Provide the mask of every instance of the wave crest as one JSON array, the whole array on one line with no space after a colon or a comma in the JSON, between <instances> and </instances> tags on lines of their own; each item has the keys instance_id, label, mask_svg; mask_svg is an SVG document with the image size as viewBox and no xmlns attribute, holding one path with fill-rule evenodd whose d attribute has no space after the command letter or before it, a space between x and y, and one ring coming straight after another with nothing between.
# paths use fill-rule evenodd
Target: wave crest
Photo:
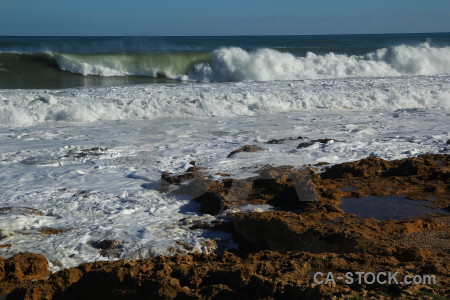
<instances>
[{"instance_id":1,"label":"wave crest","mask_svg":"<svg viewBox=\"0 0 450 300\"><path fill-rule=\"evenodd\" d=\"M259 49L253 52L249 52L239 48L224 48L216 50L212 53L212 63L197 64L195 69L190 75L191 79L207 82L216 81L243 81L247 80L256 81L285 80L324 79L341 78L364 77L380 77L410 75L450 75L450 47L440 48L433 48L427 43L414 47L405 45L380 49L375 52L362 56L329 53L325 55L317 55L309 51L305 57L296 57L289 53L280 52L272 49Z\"/></svg>"}]
</instances>

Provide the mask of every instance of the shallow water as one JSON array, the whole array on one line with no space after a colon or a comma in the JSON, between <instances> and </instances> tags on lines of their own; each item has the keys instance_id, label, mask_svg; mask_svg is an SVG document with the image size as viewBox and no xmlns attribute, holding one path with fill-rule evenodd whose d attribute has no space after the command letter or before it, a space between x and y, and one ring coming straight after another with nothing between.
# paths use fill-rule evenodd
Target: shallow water
<instances>
[{"instance_id":1,"label":"shallow water","mask_svg":"<svg viewBox=\"0 0 450 300\"><path fill-rule=\"evenodd\" d=\"M368 196L363 198L343 198L340 207L345 212L354 214L362 218L372 218L380 220L403 219L423 215L430 213L449 213L448 211L431 208L432 203L427 201L409 199L403 196L386 196L382 197L374 196Z\"/></svg>"}]
</instances>

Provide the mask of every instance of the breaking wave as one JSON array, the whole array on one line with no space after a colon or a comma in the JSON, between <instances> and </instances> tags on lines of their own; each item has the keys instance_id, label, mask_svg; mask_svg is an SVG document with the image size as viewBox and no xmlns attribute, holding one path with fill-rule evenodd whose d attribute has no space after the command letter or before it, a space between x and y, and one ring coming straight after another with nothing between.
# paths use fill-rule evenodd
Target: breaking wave
<instances>
[{"instance_id":1,"label":"breaking wave","mask_svg":"<svg viewBox=\"0 0 450 300\"><path fill-rule=\"evenodd\" d=\"M329 53L325 55L317 55L309 51L305 57L296 57L289 53L285 53L270 49L260 49L250 53L240 48L225 48L214 51L212 55L212 62L196 65L196 69L189 77L201 81L243 81L248 80L259 81L282 80L326 79L337 78L368 77L402 76L407 75L450 75L450 47L440 48L433 48L427 42L418 46L413 47L405 45L380 49L375 52L361 56Z\"/></svg>"},{"instance_id":2,"label":"breaking wave","mask_svg":"<svg viewBox=\"0 0 450 300\"><path fill-rule=\"evenodd\" d=\"M310 52L303 56L296 56L290 53L272 49L264 48L251 51L236 47L220 48L211 52L183 53L94 54L73 54L52 52L40 53L0 53L0 77L15 75L20 76L22 81L30 71L34 74L39 73L62 71L83 76L91 75L104 77L127 76L134 76L205 82L221 82L325 79L365 77L385 77L415 75L450 75L450 47L433 47L426 43L415 46L408 46L404 45L381 49L364 55L351 55L331 53L320 55Z\"/></svg>"}]
</instances>

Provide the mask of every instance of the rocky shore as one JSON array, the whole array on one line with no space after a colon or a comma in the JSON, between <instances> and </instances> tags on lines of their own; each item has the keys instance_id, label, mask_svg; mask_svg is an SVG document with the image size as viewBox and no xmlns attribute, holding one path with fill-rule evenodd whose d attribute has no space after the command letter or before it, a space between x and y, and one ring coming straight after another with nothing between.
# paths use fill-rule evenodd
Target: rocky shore
<instances>
[{"instance_id":1,"label":"rocky shore","mask_svg":"<svg viewBox=\"0 0 450 300\"><path fill-rule=\"evenodd\" d=\"M401 160L389 161L374 157L331 166L307 166L299 169L289 166L261 168L254 177L246 179L234 179L226 174L220 174L221 180L207 176L207 170L194 165L184 174L162 174L161 190L189 194L200 203L202 214L226 214L226 218L218 222L206 224L200 223L192 224L193 228L208 227L212 229L232 232L240 246L239 250L228 251L218 248L217 253L208 255L196 253L129 261L124 260L89 263L50 274L45 256L31 253L18 254L8 259L0 259L0 294L7 295L6 299L327 299L448 299L450 294L450 154L429 154ZM378 274L382 272L398 273L398 282L380 283L333 281L324 279L330 272L335 278L358 272ZM437 281L432 283L408 284L401 280L408 275L412 277L433 275ZM264 211L240 211L234 208L249 204L256 205L269 204L274 210ZM357 210L349 211L344 204L355 199L363 203L361 210L374 214L362 217ZM313 276L321 271L323 284L317 282ZM241 151L250 152L260 150L247 147Z\"/></svg>"}]
</instances>

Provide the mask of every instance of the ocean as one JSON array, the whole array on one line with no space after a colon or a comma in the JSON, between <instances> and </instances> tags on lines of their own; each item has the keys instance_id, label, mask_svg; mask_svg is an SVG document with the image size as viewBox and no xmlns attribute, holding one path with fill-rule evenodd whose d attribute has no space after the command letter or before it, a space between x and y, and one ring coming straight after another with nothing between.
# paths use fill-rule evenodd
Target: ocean
<instances>
[{"instance_id":1,"label":"ocean","mask_svg":"<svg viewBox=\"0 0 450 300\"><path fill-rule=\"evenodd\" d=\"M433 34L371 35L303 36L253 36L231 37L0 37L0 88L36 88L40 89L51 88L89 87L111 85L164 83L264 81L287 80L330 79L356 77L383 77L417 75L449 75L449 46L450 34L446 33Z\"/></svg>"},{"instance_id":2,"label":"ocean","mask_svg":"<svg viewBox=\"0 0 450 300\"><path fill-rule=\"evenodd\" d=\"M297 167L324 162L333 164L373 156L389 159L398 159L425 153L449 153L450 124L450 33L416 34L301 36L176 37L0 37L0 197L1 201L0 226L9 235L0 241L0 256L7 257L19 252L28 251L45 254L53 271L91 261L111 259L92 247L93 242L108 239L124 242L117 258L127 259L171 254L180 242L191 245L191 251L210 252L206 241L217 238L223 247L237 247L230 234L200 229L190 230L188 224L226 218L226 212L218 216L202 215L189 196L163 192L159 189L161 173L179 173L189 169L193 160L213 178L220 179L219 173L228 173L237 178L247 178L264 165L293 165ZM291 140L278 144L266 144L269 140L299 136L311 139L328 138L336 141L297 149L298 141ZM247 144L259 145L264 151L227 156L231 151ZM41 234L45 227L68 230L51 236Z\"/></svg>"}]
</instances>

